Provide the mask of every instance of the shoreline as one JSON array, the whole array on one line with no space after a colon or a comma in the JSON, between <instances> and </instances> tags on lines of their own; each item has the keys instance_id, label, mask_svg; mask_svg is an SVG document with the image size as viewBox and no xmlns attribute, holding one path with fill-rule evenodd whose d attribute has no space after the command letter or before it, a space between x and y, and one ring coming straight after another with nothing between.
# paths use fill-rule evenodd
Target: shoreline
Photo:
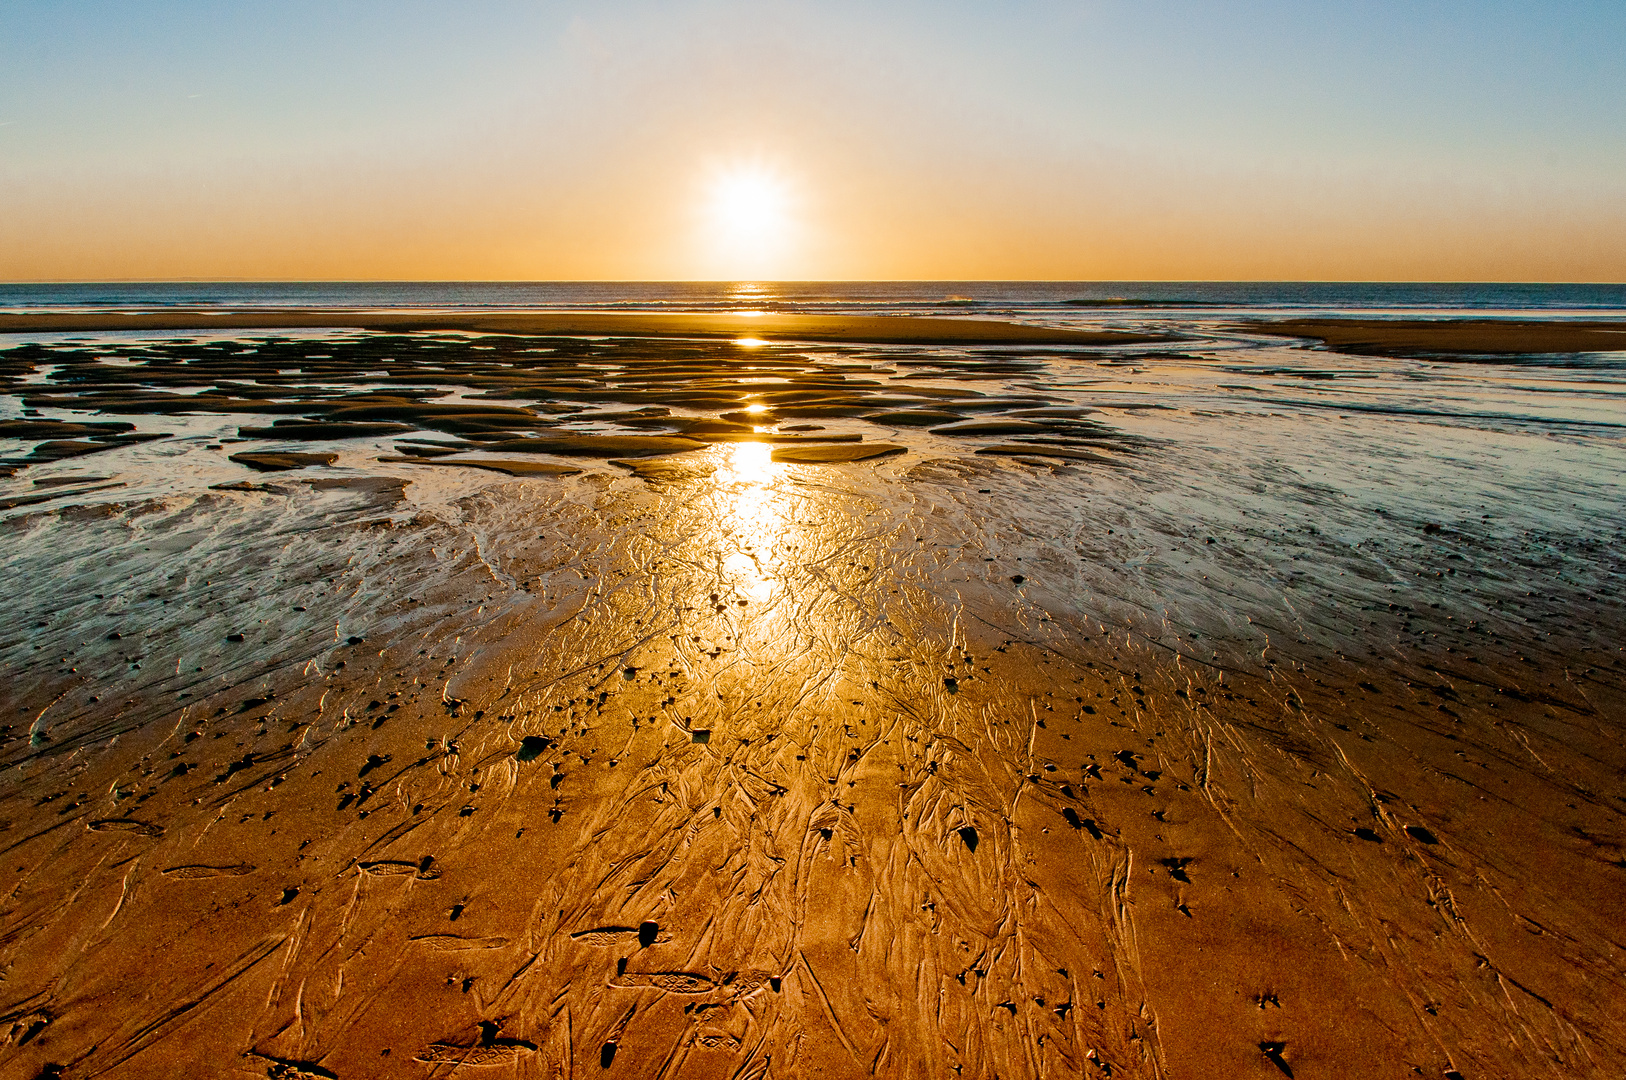
<instances>
[{"instance_id":1,"label":"shoreline","mask_svg":"<svg viewBox=\"0 0 1626 1080\"><path fill-rule=\"evenodd\" d=\"M0 314L0 333L319 329L355 329L385 331L458 331L531 335L709 338L749 338L868 344L954 345L1120 345L1169 341L1172 335L1106 331L1073 331L997 321L905 316L811 315L712 313L642 313L501 312L459 313L386 311L341 311L291 308L228 311L114 312Z\"/></svg>"}]
</instances>

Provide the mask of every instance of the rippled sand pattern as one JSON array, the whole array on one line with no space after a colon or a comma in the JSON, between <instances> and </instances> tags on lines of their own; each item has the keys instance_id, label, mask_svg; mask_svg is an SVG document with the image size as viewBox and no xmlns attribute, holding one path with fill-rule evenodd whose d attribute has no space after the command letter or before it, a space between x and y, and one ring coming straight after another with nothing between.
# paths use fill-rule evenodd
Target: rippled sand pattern
<instances>
[{"instance_id":1,"label":"rippled sand pattern","mask_svg":"<svg viewBox=\"0 0 1626 1080\"><path fill-rule=\"evenodd\" d=\"M1621 630L1621 364L1602 354L1494 366L1337 356L1192 324L1182 345L1059 350L887 348L404 335L50 341L0 352L5 459L0 787L0 1077L344 1077L1086 1077L1615 1076L1626 1070L1626 849ZM264 468L233 456L315 455Z\"/></svg>"}]
</instances>

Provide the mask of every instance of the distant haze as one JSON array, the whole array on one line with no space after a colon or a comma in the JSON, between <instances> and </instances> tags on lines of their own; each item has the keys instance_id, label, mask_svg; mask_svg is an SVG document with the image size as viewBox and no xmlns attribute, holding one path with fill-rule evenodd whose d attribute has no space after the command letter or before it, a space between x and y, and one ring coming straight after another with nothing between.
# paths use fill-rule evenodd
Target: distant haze
<instances>
[{"instance_id":1,"label":"distant haze","mask_svg":"<svg viewBox=\"0 0 1626 1080\"><path fill-rule=\"evenodd\" d=\"M1107 279L1626 280L1626 3L1067 3L481 2L7 2L0 6L0 280L171 278L332 279Z\"/></svg>"}]
</instances>

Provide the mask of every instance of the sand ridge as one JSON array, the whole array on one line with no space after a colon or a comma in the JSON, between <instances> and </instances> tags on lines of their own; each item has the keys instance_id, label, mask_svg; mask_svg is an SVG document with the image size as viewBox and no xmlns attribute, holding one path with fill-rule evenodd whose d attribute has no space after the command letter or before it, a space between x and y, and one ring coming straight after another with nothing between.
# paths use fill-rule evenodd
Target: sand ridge
<instances>
[{"instance_id":1,"label":"sand ridge","mask_svg":"<svg viewBox=\"0 0 1626 1080\"><path fill-rule=\"evenodd\" d=\"M92 331L184 331L249 329L350 328L397 332L426 331L463 331L481 333L705 338L710 337L900 344L1118 345L1167 340L1168 334L1059 329L990 320L904 316L822 315L774 313L516 312L444 312L389 310L276 309L144 311L140 312L0 313L0 333Z\"/></svg>"},{"instance_id":2,"label":"sand ridge","mask_svg":"<svg viewBox=\"0 0 1626 1080\"><path fill-rule=\"evenodd\" d=\"M1239 324L1235 329L1316 339L1335 350L1360 355L1396 356L1413 355L1502 355L1626 351L1626 323L1611 321L1449 318L1428 320L1323 318L1262 320Z\"/></svg>"}]
</instances>

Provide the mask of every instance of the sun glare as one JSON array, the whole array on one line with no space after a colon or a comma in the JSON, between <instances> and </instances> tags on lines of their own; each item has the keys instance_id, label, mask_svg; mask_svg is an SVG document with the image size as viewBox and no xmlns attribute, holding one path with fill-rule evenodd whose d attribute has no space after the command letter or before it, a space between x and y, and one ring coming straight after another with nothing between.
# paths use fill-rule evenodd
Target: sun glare
<instances>
[{"instance_id":1,"label":"sun glare","mask_svg":"<svg viewBox=\"0 0 1626 1080\"><path fill-rule=\"evenodd\" d=\"M790 527L789 510L776 489L786 467L772 461L772 447L766 443L748 442L731 445L721 468L714 474L718 495L726 502L727 542L734 549L723 558L723 570L735 588L759 604L770 600L778 575L779 548L787 539Z\"/></svg>"},{"instance_id":2,"label":"sun glare","mask_svg":"<svg viewBox=\"0 0 1626 1080\"><path fill-rule=\"evenodd\" d=\"M740 167L723 172L715 179L712 194L712 214L719 228L739 238L764 239L783 232L788 218L788 194L782 181L763 167Z\"/></svg>"},{"instance_id":3,"label":"sun glare","mask_svg":"<svg viewBox=\"0 0 1626 1080\"><path fill-rule=\"evenodd\" d=\"M760 163L739 163L715 168L706 179L703 201L706 246L716 272L725 278L768 277L781 273L794 248L798 224L795 191L788 179L775 169Z\"/></svg>"}]
</instances>

